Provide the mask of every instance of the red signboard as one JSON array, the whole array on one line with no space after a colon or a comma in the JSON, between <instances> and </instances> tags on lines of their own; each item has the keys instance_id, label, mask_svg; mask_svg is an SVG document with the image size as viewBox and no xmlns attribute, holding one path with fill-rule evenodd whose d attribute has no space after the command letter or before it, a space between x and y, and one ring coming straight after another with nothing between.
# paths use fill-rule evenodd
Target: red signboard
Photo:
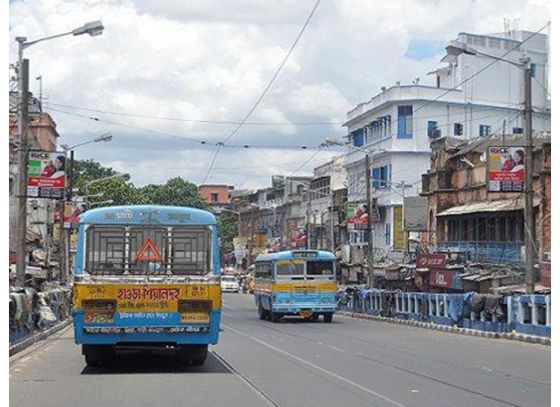
<instances>
[{"instance_id":1,"label":"red signboard","mask_svg":"<svg viewBox=\"0 0 560 407\"><path fill-rule=\"evenodd\" d=\"M446 263L446 254L418 254L416 258L416 266L419 268L425 268L436 269L440 268L445 267Z\"/></svg>"},{"instance_id":2,"label":"red signboard","mask_svg":"<svg viewBox=\"0 0 560 407\"><path fill-rule=\"evenodd\" d=\"M435 287L452 288L453 284L453 272L450 270L432 270L429 275L429 282L431 286Z\"/></svg>"},{"instance_id":3,"label":"red signboard","mask_svg":"<svg viewBox=\"0 0 560 407\"><path fill-rule=\"evenodd\" d=\"M487 165L488 177L488 192L522 192L524 188L524 163L525 149L522 147L501 146L503 147L490 147L488 150L488 161Z\"/></svg>"},{"instance_id":4,"label":"red signboard","mask_svg":"<svg viewBox=\"0 0 560 407\"><path fill-rule=\"evenodd\" d=\"M540 265L540 283L544 286L550 287L551 285L551 263L549 262L541 262Z\"/></svg>"}]
</instances>

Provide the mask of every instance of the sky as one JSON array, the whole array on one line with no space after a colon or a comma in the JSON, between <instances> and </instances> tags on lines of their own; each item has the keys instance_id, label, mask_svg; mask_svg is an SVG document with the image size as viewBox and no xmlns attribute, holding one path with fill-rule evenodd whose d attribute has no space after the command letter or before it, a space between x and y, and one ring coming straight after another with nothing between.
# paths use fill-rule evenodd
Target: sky
<instances>
[{"instance_id":1,"label":"sky","mask_svg":"<svg viewBox=\"0 0 560 407\"><path fill-rule=\"evenodd\" d=\"M30 40L69 31L89 21L101 20L106 28L101 36L69 36L40 43L25 50L25 57L30 60L30 87L35 96L39 95L39 81L33 78L41 76L45 110L52 115L60 135L59 144L76 145L108 131L114 136L112 142L88 144L75 150L77 160L91 158L122 172L130 173L135 184L161 183L177 175L199 185L204 179L218 143L228 137L253 106L287 53L317 0L235 0L221 1L199 0L44 0L10 1L10 63L16 60L15 36L25 36ZM397 80L404 86L419 76L420 84L433 85L434 78L425 74L440 65L446 43L460 32L487 33L504 31L504 18L517 21L519 29L536 30L550 20L550 2L545 0L322 0L299 42L270 89L243 127L227 143L236 147L222 147L206 182L232 185L238 189L267 187L272 175L310 175L314 168L342 151L324 148L318 152L298 146L318 147L326 138L342 138L346 133L343 123L348 111L379 93L382 86L392 86Z\"/></svg>"}]
</instances>

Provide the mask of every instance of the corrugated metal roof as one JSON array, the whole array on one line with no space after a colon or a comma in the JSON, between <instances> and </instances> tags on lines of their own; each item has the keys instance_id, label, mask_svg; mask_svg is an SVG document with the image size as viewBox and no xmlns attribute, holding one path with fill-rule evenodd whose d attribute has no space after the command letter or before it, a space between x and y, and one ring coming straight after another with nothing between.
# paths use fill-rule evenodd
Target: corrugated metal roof
<instances>
[{"instance_id":1,"label":"corrugated metal roof","mask_svg":"<svg viewBox=\"0 0 560 407\"><path fill-rule=\"evenodd\" d=\"M450 216L467 214L472 213L497 212L506 211L522 210L524 207L524 199L521 195L518 199L513 199L489 201L477 202L453 207L445 210L437 214L437 216ZM541 199L539 198L534 198L533 203L534 207L540 205Z\"/></svg>"}]
</instances>

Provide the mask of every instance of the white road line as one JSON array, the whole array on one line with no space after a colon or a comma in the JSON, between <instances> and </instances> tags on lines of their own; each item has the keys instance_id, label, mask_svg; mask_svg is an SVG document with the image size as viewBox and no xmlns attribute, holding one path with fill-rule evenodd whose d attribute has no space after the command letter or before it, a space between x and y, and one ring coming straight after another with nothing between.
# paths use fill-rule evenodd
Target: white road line
<instances>
[{"instance_id":1,"label":"white road line","mask_svg":"<svg viewBox=\"0 0 560 407\"><path fill-rule=\"evenodd\" d=\"M402 407L406 407L405 405L389 398L370 389L333 372L306 360L288 352L271 345L253 336L240 332L229 326L222 323L221 325L235 333L248 338L270 349L282 354L290 357L300 362L316 369L322 372L357 388L363 391L387 402L396 406Z\"/></svg>"}]
</instances>

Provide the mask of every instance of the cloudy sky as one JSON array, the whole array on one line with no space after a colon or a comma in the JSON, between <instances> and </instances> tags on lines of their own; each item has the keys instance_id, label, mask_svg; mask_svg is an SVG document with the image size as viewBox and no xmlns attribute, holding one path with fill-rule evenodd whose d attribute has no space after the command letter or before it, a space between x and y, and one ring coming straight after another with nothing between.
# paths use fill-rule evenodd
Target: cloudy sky
<instances>
[{"instance_id":1,"label":"cloudy sky","mask_svg":"<svg viewBox=\"0 0 560 407\"><path fill-rule=\"evenodd\" d=\"M59 126L60 144L75 145L108 131L114 135L112 143L89 144L76 150L76 158L92 158L121 171L129 172L136 184L159 183L178 175L198 184L204 179L218 142L226 138L249 111L285 56L317 0L73 0L10 0L10 62L16 59L13 37L24 34L29 40L68 31L91 20L102 20L105 30L102 36L67 37L38 44L26 50L25 54L30 60L31 78L41 75L47 108ZM519 29L536 30L550 20L550 2L546 0L322 0L306 31L270 90L244 126L230 139L228 144L250 148L222 148L207 183L226 183L243 189L270 185L270 175L310 174L313 167L329 159L337 152L306 150L283 147L317 146L327 137L343 137L346 131L341 126L347 111L378 93L381 86L394 84L398 80L405 85L420 76L420 84L432 84L432 79L425 74L436 66L444 51L445 43L461 32L487 33L504 31L504 18L519 19ZM31 80L31 90L38 95L39 81Z\"/></svg>"}]
</instances>

